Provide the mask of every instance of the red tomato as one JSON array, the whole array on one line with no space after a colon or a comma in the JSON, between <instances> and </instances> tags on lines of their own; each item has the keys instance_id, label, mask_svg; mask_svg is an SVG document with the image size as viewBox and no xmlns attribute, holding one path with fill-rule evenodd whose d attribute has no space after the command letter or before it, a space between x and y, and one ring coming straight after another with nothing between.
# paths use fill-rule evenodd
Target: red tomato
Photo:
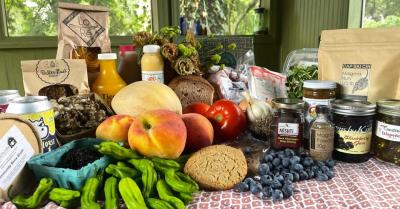
<instances>
[{"instance_id":1,"label":"red tomato","mask_svg":"<svg viewBox=\"0 0 400 209\"><path fill-rule=\"evenodd\" d=\"M246 127L246 117L244 113L240 108L240 107L233 102L228 100L219 100L212 105L208 110L205 116L210 120L213 125L215 138L219 141L224 141L231 140L238 136L245 131Z\"/></svg>"},{"instance_id":2,"label":"red tomato","mask_svg":"<svg viewBox=\"0 0 400 209\"><path fill-rule=\"evenodd\" d=\"M184 114L189 113L197 113L203 115L204 117L206 113L210 107L208 104L202 103L195 103L193 104L192 104L186 107L183 111Z\"/></svg>"}]
</instances>

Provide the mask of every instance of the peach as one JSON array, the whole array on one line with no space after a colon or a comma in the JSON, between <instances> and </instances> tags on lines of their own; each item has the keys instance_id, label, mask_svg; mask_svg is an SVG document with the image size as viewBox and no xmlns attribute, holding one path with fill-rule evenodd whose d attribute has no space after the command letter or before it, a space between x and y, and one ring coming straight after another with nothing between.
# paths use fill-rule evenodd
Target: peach
<instances>
[{"instance_id":1,"label":"peach","mask_svg":"<svg viewBox=\"0 0 400 209\"><path fill-rule=\"evenodd\" d=\"M97 127L96 132L96 138L105 140L109 140L113 141L122 142L126 143L128 140L128 131L130 126L133 121L133 117L128 115L113 115L105 120Z\"/></svg>"},{"instance_id":2,"label":"peach","mask_svg":"<svg viewBox=\"0 0 400 209\"><path fill-rule=\"evenodd\" d=\"M128 140L130 147L146 157L157 157L169 159L177 159L182 153L185 146L187 134L185 124L178 114L168 110L152 110L136 117L134 119L129 129Z\"/></svg>"},{"instance_id":3,"label":"peach","mask_svg":"<svg viewBox=\"0 0 400 209\"><path fill-rule=\"evenodd\" d=\"M205 117L199 114L195 113L189 113L181 116L185 124L187 131L187 138L186 142L185 151L189 153L194 152L204 147L209 146L213 143L214 133L213 127L209 120Z\"/></svg>"}]
</instances>

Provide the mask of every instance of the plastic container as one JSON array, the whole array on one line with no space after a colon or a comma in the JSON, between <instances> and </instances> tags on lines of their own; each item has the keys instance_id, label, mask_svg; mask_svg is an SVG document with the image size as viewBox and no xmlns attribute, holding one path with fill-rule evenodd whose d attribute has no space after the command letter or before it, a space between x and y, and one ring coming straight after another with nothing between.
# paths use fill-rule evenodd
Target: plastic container
<instances>
[{"instance_id":1,"label":"plastic container","mask_svg":"<svg viewBox=\"0 0 400 209\"><path fill-rule=\"evenodd\" d=\"M156 45L145 45L143 48L143 53L144 53L141 59L142 80L145 81L155 81L160 83L164 83L164 62L162 57L160 53L160 46Z\"/></svg>"},{"instance_id":2,"label":"plastic container","mask_svg":"<svg viewBox=\"0 0 400 209\"><path fill-rule=\"evenodd\" d=\"M142 80L141 79L141 73L138 67L138 56L134 45L123 45L119 47L119 61L118 71L120 75L127 84L133 83L133 82Z\"/></svg>"},{"instance_id":3,"label":"plastic container","mask_svg":"<svg viewBox=\"0 0 400 209\"><path fill-rule=\"evenodd\" d=\"M76 140L69 143L53 151L43 154L32 157L28 162L28 167L32 170L34 174L37 179L48 177L53 179L59 187L61 187L76 190L80 190L84 184L86 179L95 175L100 170L105 169L107 165L111 162L111 158L104 156L97 160L85 166L78 170L76 170L65 168L60 168L54 167L59 161L64 154L69 150L76 147L92 146L101 142L102 141L97 139L91 138L86 138L84 139Z\"/></svg>"},{"instance_id":4,"label":"plastic container","mask_svg":"<svg viewBox=\"0 0 400 209\"><path fill-rule=\"evenodd\" d=\"M287 75L290 67L294 65L302 65L306 66L317 65L318 67L318 48L305 48L301 49L298 49L291 52L287 55L282 71L283 75Z\"/></svg>"}]
</instances>

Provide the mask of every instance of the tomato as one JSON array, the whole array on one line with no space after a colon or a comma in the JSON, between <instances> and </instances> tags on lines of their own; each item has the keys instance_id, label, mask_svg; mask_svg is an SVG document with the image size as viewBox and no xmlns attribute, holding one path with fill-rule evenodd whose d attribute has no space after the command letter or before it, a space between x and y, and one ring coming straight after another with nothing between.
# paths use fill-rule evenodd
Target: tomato
<instances>
[{"instance_id":1,"label":"tomato","mask_svg":"<svg viewBox=\"0 0 400 209\"><path fill-rule=\"evenodd\" d=\"M210 107L208 104L202 103L195 103L193 104L192 104L186 107L183 111L184 114L189 113L197 113L203 115L204 117L206 113Z\"/></svg>"},{"instance_id":2,"label":"tomato","mask_svg":"<svg viewBox=\"0 0 400 209\"><path fill-rule=\"evenodd\" d=\"M245 131L247 123L246 121L246 117L244 113L240 108L240 107L233 102L228 100L219 100L210 107L206 113L206 117L210 120L213 125L215 138L218 141L226 141L231 140L238 136Z\"/></svg>"}]
</instances>

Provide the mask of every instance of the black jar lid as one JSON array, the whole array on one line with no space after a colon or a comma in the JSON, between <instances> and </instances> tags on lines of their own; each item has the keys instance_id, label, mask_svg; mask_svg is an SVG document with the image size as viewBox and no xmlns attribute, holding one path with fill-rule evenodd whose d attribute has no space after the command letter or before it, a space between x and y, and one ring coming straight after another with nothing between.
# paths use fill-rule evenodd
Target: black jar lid
<instances>
[{"instance_id":1,"label":"black jar lid","mask_svg":"<svg viewBox=\"0 0 400 209\"><path fill-rule=\"evenodd\" d=\"M332 109L333 113L345 115L360 116L365 116L374 115L375 113L376 105L367 101L342 99L344 100L335 100L332 104Z\"/></svg>"},{"instance_id":2,"label":"black jar lid","mask_svg":"<svg viewBox=\"0 0 400 209\"><path fill-rule=\"evenodd\" d=\"M277 99L273 99L272 102L274 106L274 107L278 108L289 109L295 109L293 110L302 109L304 108L304 101L299 99L280 98L275 98Z\"/></svg>"},{"instance_id":3,"label":"black jar lid","mask_svg":"<svg viewBox=\"0 0 400 209\"><path fill-rule=\"evenodd\" d=\"M386 115L400 116L400 100L390 99L384 99L386 100L381 100L377 102L378 110L379 113L388 114Z\"/></svg>"}]
</instances>

